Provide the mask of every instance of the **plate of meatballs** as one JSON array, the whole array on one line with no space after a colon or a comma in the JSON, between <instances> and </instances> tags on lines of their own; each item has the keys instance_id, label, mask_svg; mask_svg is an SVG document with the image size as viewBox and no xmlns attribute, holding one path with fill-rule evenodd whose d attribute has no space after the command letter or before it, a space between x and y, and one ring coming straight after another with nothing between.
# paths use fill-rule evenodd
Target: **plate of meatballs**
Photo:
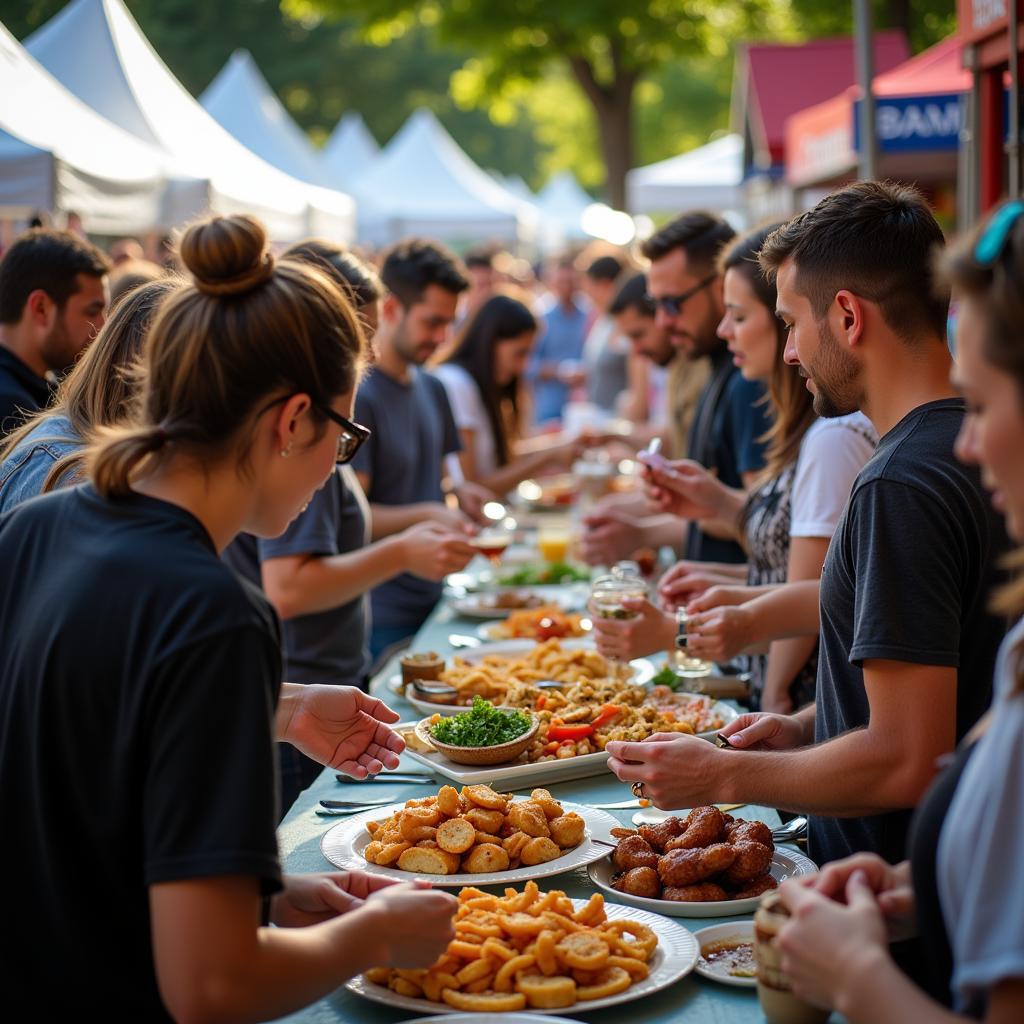
<instances>
[{"instance_id":1,"label":"plate of meatballs","mask_svg":"<svg viewBox=\"0 0 1024 1024\"><path fill-rule=\"evenodd\" d=\"M670 916L697 917L734 916L755 911L760 896L788 878L816 872L815 863L795 850L775 848L768 825L733 817L712 806L694 808L686 817L670 817L658 824L611 830L618 843L612 855L590 865L589 874L594 883L618 901Z\"/></svg>"}]
</instances>

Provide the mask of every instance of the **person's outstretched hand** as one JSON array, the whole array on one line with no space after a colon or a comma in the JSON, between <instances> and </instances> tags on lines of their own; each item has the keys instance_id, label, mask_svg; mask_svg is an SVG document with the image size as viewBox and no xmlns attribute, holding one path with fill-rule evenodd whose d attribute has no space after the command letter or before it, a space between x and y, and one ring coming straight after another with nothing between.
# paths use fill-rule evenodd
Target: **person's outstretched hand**
<instances>
[{"instance_id":1,"label":"person's outstretched hand","mask_svg":"<svg viewBox=\"0 0 1024 1024\"><path fill-rule=\"evenodd\" d=\"M354 687L326 685L311 685L297 689L293 707L280 737L313 759L357 779L399 767L399 754L405 749L404 740L387 724L397 722L401 717L379 700Z\"/></svg>"},{"instance_id":2,"label":"person's outstretched hand","mask_svg":"<svg viewBox=\"0 0 1024 1024\"><path fill-rule=\"evenodd\" d=\"M280 927L304 927L324 921L356 909L373 893L388 886L398 884L396 880L356 870L347 872L328 872L303 875L286 875L283 880L284 889L272 897L270 920Z\"/></svg>"}]
</instances>

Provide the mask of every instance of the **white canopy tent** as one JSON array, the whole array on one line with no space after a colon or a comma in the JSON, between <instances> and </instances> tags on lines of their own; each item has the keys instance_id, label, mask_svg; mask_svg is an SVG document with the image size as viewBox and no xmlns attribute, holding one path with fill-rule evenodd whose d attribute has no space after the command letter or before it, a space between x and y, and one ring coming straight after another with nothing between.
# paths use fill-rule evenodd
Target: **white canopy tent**
<instances>
[{"instance_id":1,"label":"white canopy tent","mask_svg":"<svg viewBox=\"0 0 1024 1024\"><path fill-rule=\"evenodd\" d=\"M359 204L359 236L362 241L376 245L388 244L410 234L421 234L462 246L486 240L500 240L514 246L532 246L537 226L537 214L530 205L516 198L476 165L458 146L431 111L423 109L414 112L373 163L351 186Z\"/></svg>"},{"instance_id":2,"label":"white canopy tent","mask_svg":"<svg viewBox=\"0 0 1024 1024\"><path fill-rule=\"evenodd\" d=\"M6 29L0 24L0 212L9 217L26 217L34 210L77 211L87 230L101 234L137 233L160 221L170 162L165 154L106 120L71 94L32 58Z\"/></svg>"},{"instance_id":3,"label":"white canopy tent","mask_svg":"<svg viewBox=\"0 0 1024 1024\"><path fill-rule=\"evenodd\" d=\"M349 240L355 214L350 196L303 183L267 164L230 135L187 92L153 50L121 0L74 0L26 41L26 48L46 69L80 99L122 128L171 155L176 166L206 183L204 205L220 213L248 212L262 218L273 238L286 242L313 232ZM180 196L172 217L174 223L198 212L193 197Z\"/></svg>"},{"instance_id":4,"label":"white canopy tent","mask_svg":"<svg viewBox=\"0 0 1024 1024\"><path fill-rule=\"evenodd\" d=\"M696 149L659 162L629 171L626 178L627 202L632 213L666 212L697 208L723 212L743 210L742 182L743 178L743 143L741 134L730 134Z\"/></svg>"},{"instance_id":5,"label":"white canopy tent","mask_svg":"<svg viewBox=\"0 0 1024 1024\"><path fill-rule=\"evenodd\" d=\"M582 221L585 210L594 204L594 199L581 187L573 174L568 171L562 171L552 177L538 193L535 201L542 214L545 225L556 227L563 240L573 242L590 240L593 236L586 232L582 226Z\"/></svg>"},{"instance_id":6,"label":"white canopy tent","mask_svg":"<svg viewBox=\"0 0 1024 1024\"><path fill-rule=\"evenodd\" d=\"M350 110L340 119L321 152L321 160L337 187L347 188L373 163L381 149L359 113Z\"/></svg>"},{"instance_id":7,"label":"white canopy tent","mask_svg":"<svg viewBox=\"0 0 1024 1024\"><path fill-rule=\"evenodd\" d=\"M223 128L250 150L271 165L300 180L323 187L331 187L328 173L319 155L302 130L291 117L260 71L250 52L241 49L235 51L199 99L200 104Z\"/></svg>"}]
</instances>

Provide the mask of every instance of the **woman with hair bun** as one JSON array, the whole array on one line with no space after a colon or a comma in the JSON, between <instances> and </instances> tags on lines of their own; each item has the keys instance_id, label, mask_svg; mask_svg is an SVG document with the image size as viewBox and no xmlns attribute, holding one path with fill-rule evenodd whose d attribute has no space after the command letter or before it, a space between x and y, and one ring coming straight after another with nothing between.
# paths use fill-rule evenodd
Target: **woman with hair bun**
<instances>
[{"instance_id":1,"label":"woman with hair bun","mask_svg":"<svg viewBox=\"0 0 1024 1024\"><path fill-rule=\"evenodd\" d=\"M394 765L404 744L385 723L398 719L379 702L346 687L348 714L337 714L330 737L282 691L279 625L266 600L217 557L242 529L263 537L280 533L367 435L349 416L366 346L349 302L323 273L301 262L272 259L262 225L245 215L199 221L184 232L179 254L193 281L165 299L144 342L138 405L128 423L104 428L87 454L88 483L27 502L0 520L0 777L0 811L7 840L2 846L12 926L0 941L0 976L8 1005L30 1005L45 991L48 1013L89 1012L125 1019L250 1020L281 1016L313 1001L371 965L427 966L452 938L453 897L409 885L388 885L357 872L282 878L276 852L275 735L329 739L331 762L358 778Z\"/></svg>"}]
</instances>

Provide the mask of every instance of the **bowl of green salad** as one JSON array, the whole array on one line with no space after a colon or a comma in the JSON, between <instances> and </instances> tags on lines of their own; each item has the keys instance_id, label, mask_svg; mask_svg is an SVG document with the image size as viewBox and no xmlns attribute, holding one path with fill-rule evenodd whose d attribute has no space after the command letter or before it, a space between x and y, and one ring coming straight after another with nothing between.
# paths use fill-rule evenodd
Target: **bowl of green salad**
<instances>
[{"instance_id":1,"label":"bowl of green salad","mask_svg":"<svg viewBox=\"0 0 1024 1024\"><path fill-rule=\"evenodd\" d=\"M431 745L453 762L470 765L495 765L515 760L528 748L539 727L539 720L530 713L518 709L497 707L477 695L470 710L446 717L436 714L419 722L415 732L419 739Z\"/></svg>"}]
</instances>

